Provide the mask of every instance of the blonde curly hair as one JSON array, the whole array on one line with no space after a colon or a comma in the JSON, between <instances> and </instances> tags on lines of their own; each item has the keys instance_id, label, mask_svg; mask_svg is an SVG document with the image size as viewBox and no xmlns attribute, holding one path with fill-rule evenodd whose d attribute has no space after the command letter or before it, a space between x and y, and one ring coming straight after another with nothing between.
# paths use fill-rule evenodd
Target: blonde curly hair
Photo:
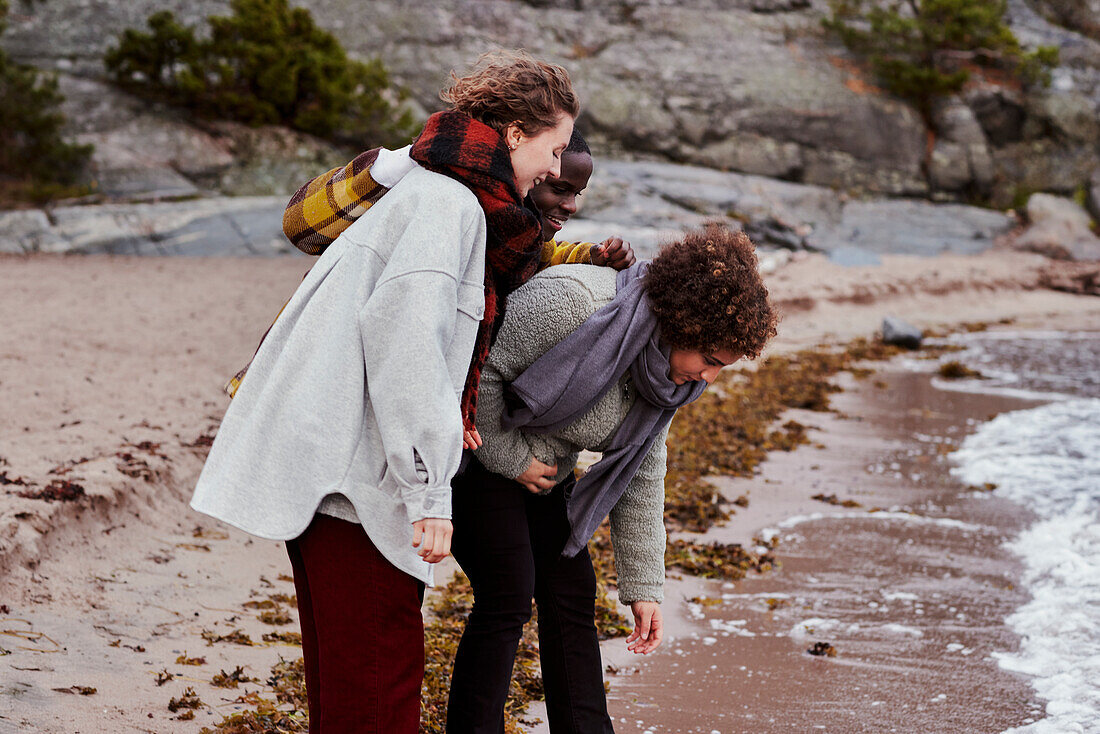
<instances>
[{"instance_id":1,"label":"blonde curly hair","mask_svg":"<svg viewBox=\"0 0 1100 734\"><path fill-rule=\"evenodd\" d=\"M508 125L515 123L526 136L534 135L557 124L561 114L566 113L575 119L579 111L579 104L567 71L560 66L536 60L523 50L503 51L482 54L469 74L459 77L452 69L450 85L440 93L440 98L455 110L465 113L502 133Z\"/></svg>"}]
</instances>

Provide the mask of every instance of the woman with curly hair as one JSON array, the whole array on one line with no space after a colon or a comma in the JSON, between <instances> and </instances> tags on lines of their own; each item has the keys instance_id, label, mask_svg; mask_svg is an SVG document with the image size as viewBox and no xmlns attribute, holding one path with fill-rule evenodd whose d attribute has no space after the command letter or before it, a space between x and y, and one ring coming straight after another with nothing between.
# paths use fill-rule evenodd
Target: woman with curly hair
<instances>
[{"instance_id":1,"label":"woman with curly hair","mask_svg":"<svg viewBox=\"0 0 1100 734\"><path fill-rule=\"evenodd\" d=\"M745 235L712 226L667 245L652 262L641 262L620 272L588 265L569 265L545 269L509 297L508 310L483 373L481 405L477 425L484 442L465 471L454 480L455 556L473 584L474 603L455 661L448 712L448 732L499 733L517 645L534 597L538 606L539 646L550 728L553 734L610 732L594 618L596 582L586 544L598 525L610 514L620 601L631 606L636 626L627 640L629 650L645 654L661 643L665 538L663 511L667 429L676 410L697 398L722 369L743 357L756 358L775 331L776 318L758 271L754 247ZM581 449L602 451L603 457L576 481L573 472Z\"/></svg>"},{"instance_id":2,"label":"woman with curly hair","mask_svg":"<svg viewBox=\"0 0 1100 734\"><path fill-rule=\"evenodd\" d=\"M424 659L421 599L435 563L448 555L452 533L450 480L459 468L465 432L474 431L481 371L504 313L504 299L537 271L542 247L539 217L522 204L531 188L560 171L560 157L570 139L578 104L566 71L518 52L485 55L471 74L453 79L442 95L452 109L431 116L409 154L420 165L334 240L310 271L265 337L223 420L192 499L191 507L260 537L286 541L297 592L311 733L416 733ZM306 205L302 215L321 230L328 220Z\"/></svg>"}]
</instances>

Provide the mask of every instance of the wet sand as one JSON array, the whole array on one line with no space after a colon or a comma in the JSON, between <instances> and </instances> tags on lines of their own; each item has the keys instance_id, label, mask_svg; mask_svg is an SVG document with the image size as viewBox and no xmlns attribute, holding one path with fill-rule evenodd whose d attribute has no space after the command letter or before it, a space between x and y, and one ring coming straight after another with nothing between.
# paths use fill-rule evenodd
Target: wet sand
<instances>
[{"instance_id":1,"label":"wet sand","mask_svg":"<svg viewBox=\"0 0 1100 734\"><path fill-rule=\"evenodd\" d=\"M299 656L299 649L279 643L206 645L201 634L225 635L237 629L259 642L264 634L297 628L264 624L246 603L293 592L282 546L249 538L190 511L186 504L203 457L200 437L210 435L225 408L220 385L249 358L258 339L310 263L298 259L66 257L0 257L0 310L11 315L0 332L0 499L0 731L193 733L242 705L231 702L248 691L263 691L272 664ZM914 722L919 708L990 716L983 730L1025 720L1031 703L1026 684L998 673L986 655L1005 644L1001 613L1020 602L1010 585L1014 569L996 545L1020 518L984 498L958 498L954 489L864 471L905 446L896 429L920 425L931 436L942 413L948 423L1001 410L995 398L958 412L905 384L880 396L905 395L902 419L875 421L880 400L861 397L868 384L838 398L840 408L863 422L812 413L798 418L822 429L811 436L827 446L770 458L760 476L730 485L731 497L749 491L752 503L713 537L747 541L756 530L808 510L835 510L807 499L820 488L880 506L909 505L922 514L978 513L970 521L991 529L969 534L878 519L801 525L783 533L780 570L729 589L695 578L672 582L665 607L672 640L635 675L620 639L606 645L608 661L623 671L609 676L613 711L625 733L641 721L666 731L791 731L806 721L779 716L822 717L829 730L873 730L879 722ZM1009 253L972 258L886 258L882 267L843 269L813 257L789 264L767 280L786 315L775 351L872 333L886 312L906 316L923 326L1010 317L1037 323L1098 323L1100 301L1035 288L1042 258ZM685 597L789 593L793 603L770 614L756 596L734 596L692 620ZM862 625L799 639L762 634L789 631L799 620L833 615ZM84 492L70 503L19 496L70 481ZM191 685L204 703L189 722L166 708ZM211 677L239 666L260 681L229 690L213 687ZM758 636L748 638L711 630L710 621L743 620ZM820 637L838 647L838 657L818 660L802 652ZM921 637L881 630L879 614L921 630ZM989 711L960 704L961 690L974 701L993 696ZM175 662L183 654L207 658L197 667ZM882 597L882 592L917 594L916 599ZM158 671L174 676L158 686ZM96 688L84 696L72 686Z\"/></svg>"},{"instance_id":2,"label":"wet sand","mask_svg":"<svg viewBox=\"0 0 1100 734\"><path fill-rule=\"evenodd\" d=\"M948 473L944 453L963 439L972 423L1006 410L1033 406L1033 402L933 389L928 375L885 371L861 381L845 375L846 391L832 399L839 415L791 411L790 417L817 428L809 437L822 447L804 446L788 454L771 454L758 477L719 482L728 497L748 492L751 504L726 526L712 530L704 538L743 543L766 525L778 529L780 569L731 584L693 581L673 589L666 607L685 618L665 651L611 678L610 706L618 732L910 732L997 732L1041 718L1043 709L1024 677L999 670L991 652L1015 650L1018 643L1003 620L1027 598L1016 586L1019 562L1001 547L1029 518L1026 508L959 485ZM818 493L861 503L859 507L833 506L809 498ZM833 645L836 657L809 655L815 642ZM704 604L688 602L691 597L706 597Z\"/></svg>"}]
</instances>

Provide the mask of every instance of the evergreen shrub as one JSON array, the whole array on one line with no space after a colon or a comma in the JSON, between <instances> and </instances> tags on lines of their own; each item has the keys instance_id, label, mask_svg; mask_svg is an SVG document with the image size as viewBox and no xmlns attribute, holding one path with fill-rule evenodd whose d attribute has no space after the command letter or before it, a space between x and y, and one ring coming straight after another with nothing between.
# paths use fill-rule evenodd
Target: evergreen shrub
<instances>
[{"instance_id":1,"label":"evergreen shrub","mask_svg":"<svg viewBox=\"0 0 1100 734\"><path fill-rule=\"evenodd\" d=\"M1049 83L1049 70L1059 62L1057 47L1040 47L1027 52L1005 22L1006 0L830 0L831 15L823 21L826 28L836 33L849 49L867 58L880 84L889 91L912 102L927 116L934 99L959 91L975 72L992 74L1022 84Z\"/></svg>"},{"instance_id":2,"label":"evergreen shrub","mask_svg":"<svg viewBox=\"0 0 1100 734\"><path fill-rule=\"evenodd\" d=\"M0 50L0 132L0 206L22 201L43 202L52 198L86 193L86 188L76 185L83 175L93 146L70 144L62 135L65 118L58 109L63 100L56 79L30 66L16 63L4 51ZM9 2L0 0L0 34L5 29Z\"/></svg>"},{"instance_id":3,"label":"evergreen shrub","mask_svg":"<svg viewBox=\"0 0 1100 734\"><path fill-rule=\"evenodd\" d=\"M107 70L117 85L142 97L185 107L200 116L237 121L253 125L279 124L342 143L354 145L406 142L413 130L411 115L396 110L400 95L391 85L388 73L380 60L360 61L349 59L337 38L317 26L307 8L292 8L286 0L231 0L231 15L208 17L208 33L199 36L194 29L180 24L169 10L155 13L148 18L148 33L128 28L104 57Z\"/></svg>"}]
</instances>

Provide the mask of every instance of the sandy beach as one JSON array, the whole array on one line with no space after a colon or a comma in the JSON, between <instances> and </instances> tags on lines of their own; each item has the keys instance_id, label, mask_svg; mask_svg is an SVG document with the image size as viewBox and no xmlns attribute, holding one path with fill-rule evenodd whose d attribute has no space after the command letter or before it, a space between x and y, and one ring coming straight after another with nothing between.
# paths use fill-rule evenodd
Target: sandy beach
<instances>
[{"instance_id":1,"label":"sandy beach","mask_svg":"<svg viewBox=\"0 0 1100 734\"><path fill-rule=\"evenodd\" d=\"M298 648L267 636L297 629L293 611L280 596L294 593L282 544L251 539L187 509L204 450L227 404L220 386L250 357L259 337L311 263L303 258L0 257L0 307L7 316L0 341L0 731L196 733L242 705L233 700L263 686L273 664L301 656ZM833 413L791 413L812 429L810 446L772 455L755 478L718 480L728 498L748 494L749 506L701 539L748 544L765 530L778 536L780 569L728 585L674 574L665 595L670 639L658 653L640 662L625 653L622 640L605 643L611 710L619 732L1000 731L1043 717L1043 704L1024 677L1001 670L988 654L1019 644L1003 619L1025 601L1017 562L1001 545L1030 519L1022 506L975 493L950 476L939 458L980 420L1034 402L932 389L929 376L892 365L861 381L843 374ZM875 334L884 315L897 315L927 329L1011 319L1013 328L1096 329L1100 324L1100 300L1040 288L1040 275L1051 263L1037 255L994 250L978 256L884 257L881 266L842 268L815 254L798 258L768 275L769 288L784 314L773 354ZM167 708L190 687L202 702L190 720ZM218 672L234 675L260 680L222 689L209 683ZM208 642L235 629L249 636L254 645ZM812 500L817 492L859 502L858 510ZM817 641L835 645L836 658L805 654ZM265 624L259 614L289 611L288 624ZM822 523L818 513L846 516Z\"/></svg>"}]
</instances>

